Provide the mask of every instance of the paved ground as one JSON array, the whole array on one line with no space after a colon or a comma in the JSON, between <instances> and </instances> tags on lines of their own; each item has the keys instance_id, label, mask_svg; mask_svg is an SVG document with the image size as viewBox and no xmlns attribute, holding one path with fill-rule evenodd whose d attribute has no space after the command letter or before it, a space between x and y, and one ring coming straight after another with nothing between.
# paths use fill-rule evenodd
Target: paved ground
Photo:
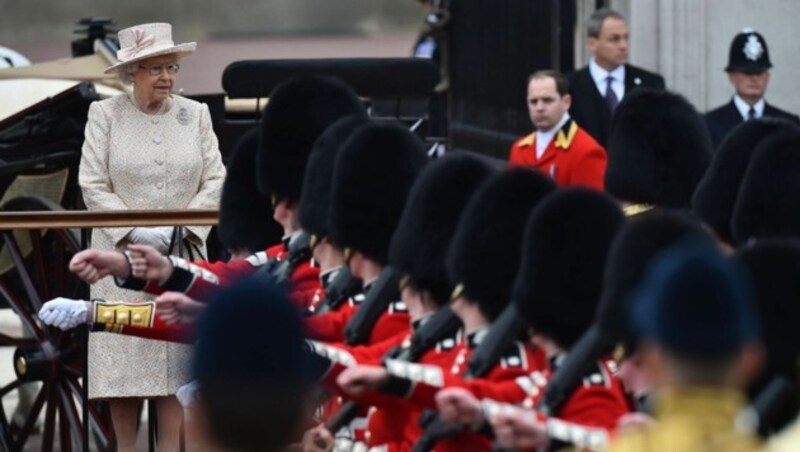
<instances>
[{"instance_id":1,"label":"paved ground","mask_svg":"<svg viewBox=\"0 0 800 452\"><path fill-rule=\"evenodd\" d=\"M199 42L196 54L183 61L178 86L184 89L187 94L196 94L221 92L221 74L226 66L235 61L247 59L347 57L407 56L415 38L414 32L349 36L331 36L249 39L234 39ZM69 56L69 42L48 42L39 44L14 47L12 43L2 43L26 55L34 63ZM15 379L12 359L14 351L13 347L0 347L0 386L7 384ZM16 336L20 335L20 323L10 309L1 309L0 314L0 333ZM13 391L2 399L6 413L12 412L17 403L17 392ZM25 450L33 451L40 450L40 438L32 438ZM146 436L143 428L139 440L139 450L146 450Z\"/></svg>"}]
</instances>

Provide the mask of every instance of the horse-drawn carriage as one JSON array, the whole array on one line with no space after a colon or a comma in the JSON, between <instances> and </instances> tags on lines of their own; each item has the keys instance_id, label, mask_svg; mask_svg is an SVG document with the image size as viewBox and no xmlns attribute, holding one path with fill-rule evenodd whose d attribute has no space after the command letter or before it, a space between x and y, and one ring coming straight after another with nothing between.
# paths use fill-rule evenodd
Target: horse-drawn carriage
<instances>
[{"instance_id":1,"label":"horse-drawn carriage","mask_svg":"<svg viewBox=\"0 0 800 452\"><path fill-rule=\"evenodd\" d=\"M30 450L38 440L44 450L105 450L113 446L113 434L102 404L87 402L85 358L86 329L63 332L45 326L35 317L42 302L57 296L85 299L89 290L65 269L72 255L86 245L90 227L112 223L116 226L154 226L182 224L213 224L213 211L193 216L180 212L98 214L94 217L66 215L82 209L77 173L88 107L93 100L123 91L101 71L114 62L115 42L106 38L108 20L84 21L86 37L73 42L73 50L85 56L23 68L0 70L0 95L6 101L0 104L0 309L0 328L0 450ZM241 134L258 123L263 102L275 86L290 77L313 74L335 76L349 84L369 103L372 116L397 117L429 142L432 155L450 146L500 157L513 138L529 127L523 96L526 74L543 67L570 68L570 61L559 64L560 48L572 48L568 32L558 39L558 29L568 29L575 3L550 0L526 3L523 14L512 14L521 4L512 0L500 0L491 3L475 1L435 2L438 9L429 16L442 53L443 68L425 58L284 60L239 61L230 65L221 76L225 93L197 97L208 104L225 162ZM18 390L26 385L31 403L13 415ZM427 101L436 95L447 103L436 103L437 115L431 127ZM434 91L444 75L449 83L446 95ZM1 376L5 358L14 369L11 379ZM487 33L476 33L475 18L489 27ZM28 80L29 76L52 78L54 73L69 80ZM227 108L235 100L246 99L245 107ZM31 212L51 212L50 216L24 216ZM9 99L23 97L14 107ZM508 52L509 41L518 49Z\"/></svg>"},{"instance_id":2,"label":"horse-drawn carriage","mask_svg":"<svg viewBox=\"0 0 800 452\"><path fill-rule=\"evenodd\" d=\"M144 225L191 224L181 212L104 214L76 217L64 216L83 209L77 175L89 103L120 91L112 79L101 78L102 68L111 64L106 55L113 53L113 44L102 35L90 37L101 42L92 46L101 50L84 58L95 70L68 60L57 64L56 68L70 65L78 80L43 80L28 77L52 76L53 64L12 70L24 79L0 71L0 91L13 92L19 109L0 117L0 308L11 308L0 312L0 349L10 352L12 371L0 379L0 450L28 450L40 441L42 450L105 450L113 446L113 434L102 404L88 402L86 395L86 329L64 332L42 325L36 314L44 301L55 297L88 298L88 288L66 270L71 256L86 245L90 229L110 220L125 226ZM238 137L257 123L263 105L256 99L267 98L274 86L291 77L315 74L335 76L349 84L372 105L373 113L394 115L422 134L426 126L425 118L407 116L405 102L411 97L427 98L438 81L438 67L427 60L397 59L242 61L229 66L222 77L225 94L200 97L209 104L225 162ZM225 99L249 99L248 107L226 112ZM22 392L27 391L29 402L19 410L16 399L24 399ZM203 221L216 218L205 215Z\"/></svg>"}]
</instances>

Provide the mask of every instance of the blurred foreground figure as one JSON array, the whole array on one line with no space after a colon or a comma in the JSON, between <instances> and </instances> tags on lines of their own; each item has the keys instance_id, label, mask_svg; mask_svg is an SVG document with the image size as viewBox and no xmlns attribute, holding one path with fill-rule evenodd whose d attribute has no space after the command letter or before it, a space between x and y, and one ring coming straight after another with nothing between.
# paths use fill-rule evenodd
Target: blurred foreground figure
<instances>
[{"instance_id":1,"label":"blurred foreground figure","mask_svg":"<svg viewBox=\"0 0 800 452\"><path fill-rule=\"evenodd\" d=\"M287 294L274 285L263 281L245 280L220 293L208 306L198 325L198 339L192 372L197 382L196 398L187 414L187 429L202 436L206 450L251 451L280 451L302 434L301 421L310 417L312 408L307 399L310 387L306 378L309 372L310 362L304 348L301 323ZM203 445L187 445L189 450L203 450Z\"/></svg>"},{"instance_id":2,"label":"blurred foreground figure","mask_svg":"<svg viewBox=\"0 0 800 452\"><path fill-rule=\"evenodd\" d=\"M762 356L758 335L758 322L746 273L734 259L726 259L715 249L695 243L683 243L666 251L654 261L633 300L633 315L640 334L639 347L644 367L656 386L654 412L657 422L651 429L621 436L612 451L750 451L759 449L756 437L736 429L736 418L744 406L745 398L741 390L758 371Z\"/></svg>"}]
</instances>

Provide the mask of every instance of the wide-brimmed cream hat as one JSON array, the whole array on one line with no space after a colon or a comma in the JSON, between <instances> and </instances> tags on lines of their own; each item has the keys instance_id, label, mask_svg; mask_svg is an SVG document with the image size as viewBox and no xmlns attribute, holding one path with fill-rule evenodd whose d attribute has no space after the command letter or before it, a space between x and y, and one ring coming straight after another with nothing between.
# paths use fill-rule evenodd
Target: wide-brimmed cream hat
<instances>
[{"instance_id":1,"label":"wide-brimmed cream hat","mask_svg":"<svg viewBox=\"0 0 800 452\"><path fill-rule=\"evenodd\" d=\"M172 39L172 26L167 23L150 23L135 26L121 30L117 33L121 48L117 52L117 63L106 69L104 73L115 72L125 64L157 56L168 54L178 54L184 56L193 53L196 48L196 42L186 43L175 45Z\"/></svg>"}]
</instances>

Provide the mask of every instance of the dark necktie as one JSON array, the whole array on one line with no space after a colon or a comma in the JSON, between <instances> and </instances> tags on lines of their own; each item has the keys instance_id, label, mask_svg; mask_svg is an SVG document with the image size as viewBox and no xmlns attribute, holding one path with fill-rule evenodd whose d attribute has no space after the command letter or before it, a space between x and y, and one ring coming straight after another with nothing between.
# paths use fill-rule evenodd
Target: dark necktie
<instances>
[{"instance_id":1,"label":"dark necktie","mask_svg":"<svg viewBox=\"0 0 800 452\"><path fill-rule=\"evenodd\" d=\"M756 111L752 105L748 111L747 115L747 119L749 120L757 118L756 117Z\"/></svg>"},{"instance_id":2,"label":"dark necktie","mask_svg":"<svg viewBox=\"0 0 800 452\"><path fill-rule=\"evenodd\" d=\"M619 102L619 100L615 92L612 87L614 79L610 74L606 79L607 82L605 100L608 107L611 112L613 112L617 106Z\"/></svg>"}]
</instances>

